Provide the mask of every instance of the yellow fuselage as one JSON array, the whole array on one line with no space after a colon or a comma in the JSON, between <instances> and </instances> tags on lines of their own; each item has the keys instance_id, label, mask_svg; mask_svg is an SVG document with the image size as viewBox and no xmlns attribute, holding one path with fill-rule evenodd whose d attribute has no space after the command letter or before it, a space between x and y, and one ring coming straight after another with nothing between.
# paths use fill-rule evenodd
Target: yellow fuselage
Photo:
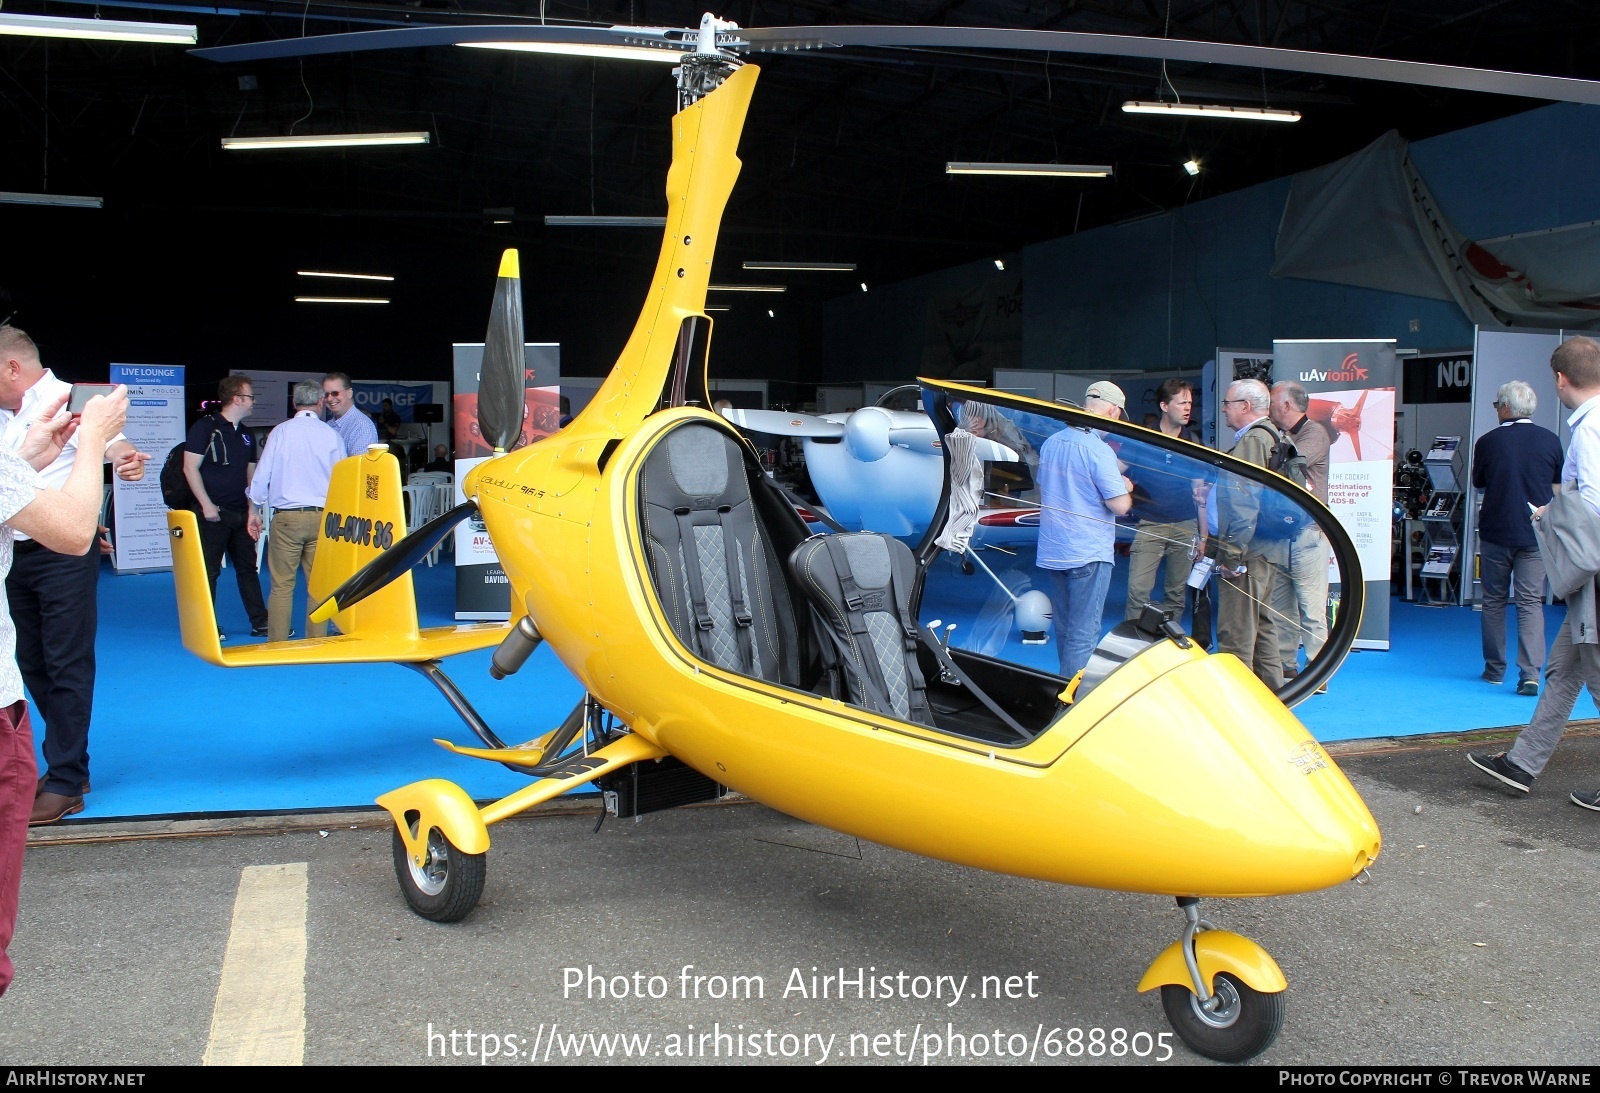
<instances>
[{"instance_id":1,"label":"yellow fuselage","mask_svg":"<svg viewBox=\"0 0 1600 1093\"><path fill-rule=\"evenodd\" d=\"M605 706L637 732L711 778L795 817L919 854L1017 875L1087 886L1198 896L1268 895L1320 889L1356 876L1379 852L1378 828L1352 786L1290 712L1234 658L1161 642L1129 661L1037 738L1018 748L997 748L714 668L687 651L666 626L642 551L636 481L645 456L662 433L690 418L726 425L694 408L655 410L677 348L680 323L702 311L720 217L739 165L733 152L757 72L746 65L713 94L676 115L665 240L646 306L617 366L585 411L559 435L482 464L466 483L498 548L514 592L567 668Z\"/></svg>"}]
</instances>

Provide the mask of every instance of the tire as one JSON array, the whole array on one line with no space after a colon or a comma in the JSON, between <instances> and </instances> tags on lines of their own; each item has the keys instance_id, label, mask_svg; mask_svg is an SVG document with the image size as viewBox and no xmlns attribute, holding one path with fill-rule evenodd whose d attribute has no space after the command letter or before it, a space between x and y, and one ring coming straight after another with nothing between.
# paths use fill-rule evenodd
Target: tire
<instances>
[{"instance_id":1,"label":"tire","mask_svg":"<svg viewBox=\"0 0 1600 1093\"><path fill-rule=\"evenodd\" d=\"M422 867L415 866L398 829L393 834L393 861L401 890L410 908L421 917L438 922L455 922L467 917L482 897L486 874L486 854L467 855L459 851L437 826L428 831L428 855Z\"/></svg>"},{"instance_id":2,"label":"tire","mask_svg":"<svg viewBox=\"0 0 1600 1093\"><path fill-rule=\"evenodd\" d=\"M1213 988L1225 1004L1217 1016L1202 1015L1197 997L1189 987L1168 984L1161 989L1162 1005L1169 1022L1182 1040L1198 1054L1223 1062L1242 1062L1259 1054L1272 1044L1280 1032L1285 1014L1285 992L1261 993L1226 973L1219 973L1214 980Z\"/></svg>"}]
</instances>

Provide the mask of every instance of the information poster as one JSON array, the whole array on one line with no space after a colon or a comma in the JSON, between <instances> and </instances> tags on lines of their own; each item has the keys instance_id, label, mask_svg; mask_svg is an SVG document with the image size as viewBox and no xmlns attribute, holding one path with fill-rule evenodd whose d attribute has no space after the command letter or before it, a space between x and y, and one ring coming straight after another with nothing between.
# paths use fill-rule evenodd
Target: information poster
<instances>
[{"instance_id":1,"label":"information poster","mask_svg":"<svg viewBox=\"0 0 1600 1093\"><path fill-rule=\"evenodd\" d=\"M510 584L480 516L476 514L455 528L456 604L455 618L459 620L507 620L510 616ZM464 503L463 483L467 474L493 452L483 438L476 418L483 344L454 345L454 392L455 478L457 503ZM531 342L524 347L527 385L522 433L512 444L513 450L559 429L559 344Z\"/></svg>"},{"instance_id":2,"label":"information poster","mask_svg":"<svg viewBox=\"0 0 1600 1093\"><path fill-rule=\"evenodd\" d=\"M1353 540L1365 580L1365 609L1355 648L1388 650L1392 515L1392 494L1396 398L1400 377L1393 339L1374 340L1274 341L1274 380L1296 380L1310 395L1308 417L1330 433L1329 506ZM1340 582L1336 567L1330 573L1330 583Z\"/></svg>"},{"instance_id":3,"label":"information poster","mask_svg":"<svg viewBox=\"0 0 1600 1093\"><path fill-rule=\"evenodd\" d=\"M128 385L129 407L123 433L138 451L151 455L142 480L129 483L113 476L114 516L114 566L119 573L167 569L171 567L166 505L160 489L160 470L170 450L186 438L184 366L111 365L109 382Z\"/></svg>"}]
</instances>

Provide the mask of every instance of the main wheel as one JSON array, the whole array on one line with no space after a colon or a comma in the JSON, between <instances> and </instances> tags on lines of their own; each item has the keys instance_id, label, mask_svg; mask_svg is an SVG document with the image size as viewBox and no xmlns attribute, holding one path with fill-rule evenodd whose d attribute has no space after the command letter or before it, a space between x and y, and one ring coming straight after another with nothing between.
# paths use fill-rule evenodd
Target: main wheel
<instances>
[{"instance_id":1,"label":"main wheel","mask_svg":"<svg viewBox=\"0 0 1600 1093\"><path fill-rule=\"evenodd\" d=\"M1217 1006L1208 1012L1190 988L1178 985L1162 986L1162 1004L1168 1020L1183 1041L1197 1053L1222 1062L1241 1062L1261 1053L1275 1040L1282 1027L1285 1011L1285 992L1264 993L1257 991L1226 973L1218 973L1212 982Z\"/></svg>"},{"instance_id":2,"label":"main wheel","mask_svg":"<svg viewBox=\"0 0 1600 1093\"><path fill-rule=\"evenodd\" d=\"M393 859L400 886L408 905L420 916L438 922L456 922L467 916L481 899L486 875L486 854L467 855L454 846L439 828L433 827L428 830L426 854L420 866L414 862L398 829L393 834Z\"/></svg>"}]
</instances>

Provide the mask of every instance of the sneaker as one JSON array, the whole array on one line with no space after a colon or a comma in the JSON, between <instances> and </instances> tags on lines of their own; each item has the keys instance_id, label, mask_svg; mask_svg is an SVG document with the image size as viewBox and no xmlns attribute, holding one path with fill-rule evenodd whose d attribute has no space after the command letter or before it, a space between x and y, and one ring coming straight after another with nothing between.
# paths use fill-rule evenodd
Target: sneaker
<instances>
[{"instance_id":1,"label":"sneaker","mask_svg":"<svg viewBox=\"0 0 1600 1093\"><path fill-rule=\"evenodd\" d=\"M1468 752L1467 758L1471 764L1510 787L1525 793L1529 791L1535 777L1509 761L1505 752L1492 754Z\"/></svg>"},{"instance_id":2,"label":"sneaker","mask_svg":"<svg viewBox=\"0 0 1600 1093\"><path fill-rule=\"evenodd\" d=\"M1479 676L1483 681L1492 685L1499 685L1503 682L1502 678L1496 677L1492 675L1487 670Z\"/></svg>"},{"instance_id":3,"label":"sneaker","mask_svg":"<svg viewBox=\"0 0 1600 1093\"><path fill-rule=\"evenodd\" d=\"M1600 811L1600 791L1573 791L1568 798L1575 804L1588 810Z\"/></svg>"},{"instance_id":4,"label":"sneaker","mask_svg":"<svg viewBox=\"0 0 1600 1093\"><path fill-rule=\"evenodd\" d=\"M218 631L218 638L219 642L224 642L228 640L226 633L219 628Z\"/></svg>"},{"instance_id":5,"label":"sneaker","mask_svg":"<svg viewBox=\"0 0 1600 1093\"><path fill-rule=\"evenodd\" d=\"M1539 692L1539 686L1537 681L1532 679L1526 679L1520 681L1515 692L1520 696L1536 696Z\"/></svg>"},{"instance_id":6,"label":"sneaker","mask_svg":"<svg viewBox=\"0 0 1600 1093\"><path fill-rule=\"evenodd\" d=\"M251 631L251 637L268 638L269 632L268 626L261 626L257 627L253 627Z\"/></svg>"}]
</instances>

